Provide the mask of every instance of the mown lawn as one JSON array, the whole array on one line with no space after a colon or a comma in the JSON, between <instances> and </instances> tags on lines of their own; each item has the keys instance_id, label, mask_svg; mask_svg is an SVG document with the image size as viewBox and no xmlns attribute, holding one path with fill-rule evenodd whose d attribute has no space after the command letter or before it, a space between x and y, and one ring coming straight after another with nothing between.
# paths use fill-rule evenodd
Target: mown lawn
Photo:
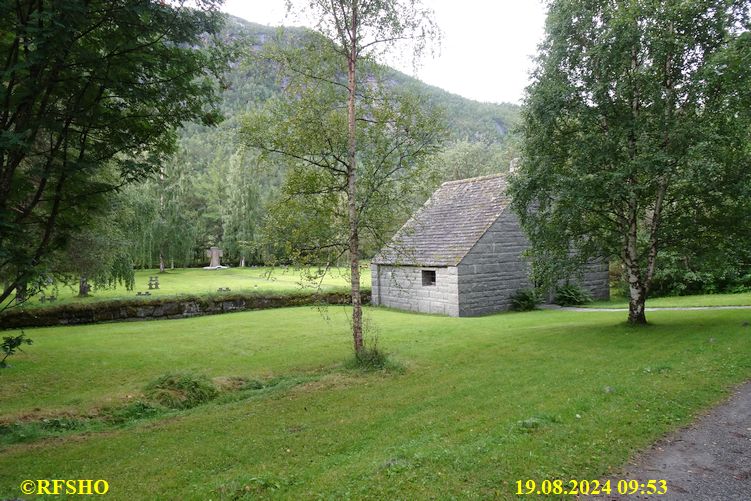
<instances>
[{"instance_id":1,"label":"mown lawn","mask_svg":"<svg viewBox=\"0 0 751 501\"><path fill-rule=\"evenodd\" d=\"M218 288L230 288L232 292L266 292L270 293L291 292L316 287L319 283L308 278L318 270L305 270L293 268L248 267L211 270L199 268L167 269L165 273L159 273L157 269L151 270L135 270L135 287L131 292L119 285L113 288L93 289L89 297L79 299L77 284L73 287L62 285L48 288L46 294L57 296L57 301L51 304L85 303L105 300L137 298L136 292L150 292L153 297L173 296L182 294L199 295L215 294ZM342 268L332 268L321 282L321 289L327 291L348 289L350 284L348 269ZM370 288L370 273L368 268L364 267L361 277L362 287ZM42 307L51 303L41 304L38 296L29 300L23 307ZM151 276L159 277L159 289L148 289L148 283Z\"/></svg>"},{"instance_id":2,"label":"mown lawn","mask_svg":"<svg viewBox=\"0 0 751 501\"><path fill-rule=\"evenodd\" d=\"M715 294L684 296L661 297L646 300L646 307L685 307L708 306L747 306L751 305L751 293L740 293L736 294ZM623 297L615 297L609 301L598 301L583 305L583 307L596 308L628 308L628 299Z\"/></svg>"},{"instance_id":3,"label":"mown lawn","mask_svg":"<svg viewBox=\"0 0 751 501\"><path fill-rule=\"evenodd\" d=\"M629 456L724 397L728 388L751 377L751 311L651 312L651 327L634 329L623 325L624 313L544 311L460 319L368 308L368 323L380 342L405 368L403 372L362 374L341 368L350 348L346 308L335 307L322 313L310 308L268 310L190 319L27 330L36 343L12 361L13 368L0 372L0 421L13 422L25 415L80 413L137 397L145 384L164 372L189 370L212 376L297 378L303 382L234 401L219 401L93 433L78 433L8 446L0 452L0 497L20 497L19 483L26 478L105 478L110 484L109 499L431 499L513 498L517 479L599 479L625 463Z\"/></svg>"}]
</instances>

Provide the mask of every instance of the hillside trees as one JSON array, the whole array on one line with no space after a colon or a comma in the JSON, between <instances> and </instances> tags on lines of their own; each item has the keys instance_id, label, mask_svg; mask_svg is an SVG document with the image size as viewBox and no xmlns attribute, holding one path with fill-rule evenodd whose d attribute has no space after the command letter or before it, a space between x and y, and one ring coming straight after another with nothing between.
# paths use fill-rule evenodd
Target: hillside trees
<instances>
[{"instance_id":1,"label":"hillside trees","mask_svg":"<svg viewBox=\"0 0 751 501\"><path fill-rule=\"evenodd\" d=\"M158 175L144 183L123 189L122 197L133 214L128 223L130 239L129 247L135 265L141 269L163 265L167 267L185 267L206 264L204 254L206 249L216 244L224 250L224 261L233 265L243 262L257 264L263 262L259 253L263 248L259 228L264 217L267 200L280 184L284 168L275 164L259 165L257 153L238 150L236 146L221 145L212 149L214 154L205 159L198 158L193 152L198 148L204 150L211 149L204 139L214 138L214 134L202 133L180 141L180 149L173 158L162 166ZM230 132L225 131L225 137L235 137Z\"/></svg>"},{"instance_id":2,"label":"hillside trees","mask_svg":"<svg viewBox=\"0 0 751 501\"><path fill-rule=\"evenodd\" d=\"M193 254L203 233L203 228L196 216L199 211L194 205L196 197L194 183L190 173L181 168L179 159L184 155L178 153L175 160L166 162L155 177L139 185L130 187L122 192L121 198L130 210L130 217L127 225L130 237L129 248L135 265L144 269L155 265L162 271L169 266L185 266L192 263Z\"/></svg>"},{"instance_id":3,"label":"hillside trees","mask_svg":"<svg viewBox=\"0 0 751 501\"><path fill-rule=\"evenodd\" d=\"M64 247L69 236L85 227L102 202L102 195L153 174L173 150L176 127L189 120L216 123L214 81L210 74L221 70L222 58L203 48L205 40L219 29L218 0L199 0L187 8L185 2L76 0L57 2L46 0L22 0L0 3L0 50L2 70L0 85L0 278L4 283L0 296L0 303L16 289L21 290L44 270L52 251ZM108 180L98 173L113 167L119 175Z\"/></svg>"},{"instance_id":4,"label":"hillside trees","mask_svg":"<svg viewBox=\"0 0 751 501\"><path fill-rule=\"evenodd\" d=\"M253 177L246 172L246 165L245 157L252 155L248 152L236 152L230 159L227 178L227 194L222 218L223 242L226 257L239 262L239 266L245 266L246 262L251 261L255 263L260 261L259 250L256 240L261 223L262 211L262 203L258 185Z\"/></svg>"},{"instance_id":5,"label":"hillside trees","mask_svg":"<svg viewBox=\"0 0 751 501\"><path fill-rule=\"evenodd\" d=\"M283 155L293 162L285 187L285 205L300 210L277 213L278 226L290 228L287 244L300 257L329 252L347 255L350 263L353 338L355 353L363 349L360 279L361 238L364 232L377 233L390 202L395 200L396 179L407 175L441 138L436 118L425 112L414 96L396 92L379 79L379 71L374 62L398 41L409 40L417 54L437 31L428 12L415 0L384 2L376 0L315 0L304 4L303 10L317 21L316 27L321 36L309 36L302 50L277 51L272 57L282 66L287 84L285 95L248 119L244 131L247 144L269 153Z\"/></svg>"},{"instance_id":6,"label":"hillside trees","mask_svg":"<svg viewBox=\"0 0 751 501\"><path fill-rule=\"evenodd\" d=\"M290 263L298 257L285 251L287 236L282 232L263 231L269 213L269 203L287 196L281 192L287 172L287 161L283 158L258 157L258 152L244 148L237 140L237 131L244 115L283 93L286 80L277 78L278 65L270 58L261 57L269 51L269 45L277 42L293 51L302 48L311 31L303 28L285 28L277 40L277 28L262 26L228 16L219 37L246 48L247 53L259 55L247 63L236 60L222 80L228 84L223 87L219 107L225 119L214 128L191 123L178 130L178 150L160 170L165 175L156 181L129 187L127 196L136 204L154 204L164 196L171 206L180 206L180 219L168 217L154 205L132 223L134 261L138 267L156 267L159 263L157 245L158 235L166 233L163 226L188 224L188 228L177 227L164 253L166 266L205 265L204 252L209 245L219 245L225 252L223 261L231 265L239 265L244 255L247 264L260 264L268 261ZM400 214L394 215L393 224L399 225L428 197L437 184L454 176L467 177L489 170L507 168L509 135L505 133L518 119L518 106L475 102L425 84L389 68L379 67L378 80L407 94L419 94L429 105L445 110L444 116L448 129L446 154L438 153L426 162L431 167L419 183L422 189L412 195L410 200L399 200ZM362 256L372 255L378 245L367 233L361 251ZM245 190L245 196L238 196L240 186ZM178 200L172 200L179 184ZM501 164L494 165L495 159L500 157Z\"/></svg>"},{"instance_id":7,"label":"hillside trees","mask_svg":"<svg viewBox=\"0 0 751 501\"><path fill-rule=\"evenodd\" d=\"M533 83L529 86L523 118L522 165L511 184L514 204L532 244L532 257L550 271L561 271L595 256L622 260L629 287L629 323L646 324L644 304L664 250L682 254L722 253L735 246L727 242L749 236L751 138L751 35L747 0L704 0L693 2L624 2L557 0L550 2L546 39L541 48ZM549 283L557 278L548 273Z\"/></svg>"},{"instance_id":8,"label":"hillside trees","mask_svg":"<svg viewBox=\"0 0 751 501\"><path fill-rule=\"evenodd\" d=\"M512 160L518 156L513 140L507 140L504 144L476 142L463 140L446 147L443 151L439 152L431 159L432 167L439 178L442 182L493 174L507 171Z\"/></svg>"}]
</instances>

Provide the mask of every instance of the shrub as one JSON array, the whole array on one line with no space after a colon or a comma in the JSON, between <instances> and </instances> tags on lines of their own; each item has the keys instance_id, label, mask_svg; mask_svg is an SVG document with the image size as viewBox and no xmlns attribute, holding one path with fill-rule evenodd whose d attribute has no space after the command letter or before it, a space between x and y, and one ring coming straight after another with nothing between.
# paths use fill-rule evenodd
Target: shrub
<instances>
[{"instance_id":1,"label":"shrub","mask_svg":"<svg viewBox=\"0 0 751 501\"><path fill-rule=\"evenodd\" d=\"M747 267L731 261L726 262L691 260L673 254L665 253L661 260L654 277L650 290L650 297L700 294L731 293L751 291L751 273Z\"/></svg>"},{"instance_id":2,"label":"shrub","mask_svg":"<svg viewBox=\"0 0 751 501\"><path fill-rule=\"evenodd\" d=\"M145 396L149 399L169 408L176 409L186 409L194 407L215 398L219 394L217 389L208 377L186 373L165 374L145 387Z\"/></svg>"},{"instance_id":3,"label":"shrub","mask_svg":"<svg viewBox=\"0 0 751 501\"><path fill-rule=\"evenodd\" d=\"M393 361L389 356L389 354L378 347L377 337L373 336L370 343L366 342L359 352L356 352L352 358L346 363L346 367L350 369L356 369L368 372L382 370L402 372L404 368L402 365Z\"/></svg>"},{"instance_id":4,"label":"shrub","mask_svg":"<svg viewBox=\"0 0 751 501\"><path fill-rule=\"evenodd\" d=\"M686 256L670 251L660 252L658 265L649 292L649 297L676 296L700 294L733 293L751 292L751 257L747 250L745 256L728 255L716 256ZM611 276L618 287L619 293L625 297L629 295L628 286L622 263L616 261L611 264Z\"/></svg>"},{"instance_id":5,"label":"shrub","mask_svg":"<svg viewBox=\"0 0 751 501\"><path fill-rule=\"evenodd\" d=\"M588 303L592 301L592 297L590 293L577 284L567 284L557 287L554 302L561 306L573 306Z\"/></svg>"},{"instance_id":6,"label":"shrub","mask_svg":"<svg viewBox=\"0 0 751 501\"><path fill-rule=\"evenodd\" d=\"M5 360L10 356L14 354L18 351L24 351L20 348L23 344L30 345L34 342L30 339L25 337L24 332L17 336L9 336L3 337L3 341L0 347L0 352L4 355L0 362L0 368L7 368L8 366Z\"/></svg>"},{"instance_id":7,"label":"shrub","mask_svg":"<svg viewBox=\"0 0 751 501\"><path fill-rule=\"evenodd\" d=\"M352 366L355 368L366 370L380 370L385 369L388 365L388 354L380 349L376 346L363 346L362 349L354 354Z\"/></svg>"},{"instance_id":8,"label":"shrub","mask_svg":"<svg viewBox=\"0 0 751 501\"><path fill-rule=\"evenodd\" d=\"M532 289L519 289L511 297L511 309L514 311L527 311L534 310L541 301L540 297L536 290Z\"/></svg>"}]
</instances>

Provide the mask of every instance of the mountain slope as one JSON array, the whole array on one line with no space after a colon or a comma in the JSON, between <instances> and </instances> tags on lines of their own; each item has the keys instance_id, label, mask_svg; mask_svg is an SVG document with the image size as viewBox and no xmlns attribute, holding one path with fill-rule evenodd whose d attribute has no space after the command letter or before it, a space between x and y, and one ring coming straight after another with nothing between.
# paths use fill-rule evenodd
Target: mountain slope
<instances>
[{"instance_id":1,"label":"mountain slope","mask_svg":"<svg viewBox=\"0 0 751 501\"><path fill-rule=\"evenodd\" d=\"M487 143L502 142L518 120L520 106L512 104L481 103L424 83L417 79L395 70L390 70L393 80L399 85L404 85L423 95L427 96L432 104L443 108L446 112L451 140L483 141ZM269 75L260 75L264 71L236 64L230 75L231 87L224 94L224 110L233 113L241 110L247 103L245 98L257 91L259 98L267 97L280 90ZM308 30L304 28L275 28L254 23L232 16L228 16L224 34L227 40L248 42L250 50L258 51L266 43L274 39L281 29L290 34L301 34Z\"/></svg>"},{"instance_id":2,"label":"mountain slope","mask_svg":"<svg viewBox=\"0 0 751 501\"><path fill-rule=\"evenodd\" d=\"M179 132L177 155L164 168L160 178L130 189L127 195L132 202L135 259L138 266L154 266L160 255L179 266L202 263L204 250L213 244L221 246L230 262L237 262L243 256L252 262L261 260L266 242L261 241L260 232L267 204L277 196L286 171L284 164L259 159L258 153L244 149L237 135L243 116L282 91L272 67L255 59L252 64L241 58L231 64L220 106L226 119L214 128L187 123ZM434 184L444 180L495 172L508 166L508 132L518 120L519 107L511 104L480 103L455 95L394 70L387 69L388 79L398 86L404 86L426 97L430 103L444 110L449 136L446 153L435 158L436 173L424 186L430 191ZM261 25L229 16L221 37L251 52L257 52L280 33L280 29ZM284 28L284 39L293 41L309 32L303 28Z\"/></svg>"}]
</instances>

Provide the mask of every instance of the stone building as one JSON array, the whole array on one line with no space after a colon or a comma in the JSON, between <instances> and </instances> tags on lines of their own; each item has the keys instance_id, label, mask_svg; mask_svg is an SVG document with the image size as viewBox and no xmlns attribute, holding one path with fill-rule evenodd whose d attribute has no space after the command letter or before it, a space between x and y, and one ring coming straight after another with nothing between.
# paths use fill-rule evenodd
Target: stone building
<instances>
[{"instance_id":1,"label":"stone building","mask_svg":"<svg viewBox=\"0 0 751 501\"><path fill-rule=\"evenodd\" d=\"M445 182L373 259L371 264L372 282L372 304L407 310L456 316L476 316L509 309L511 295L518 290L530 287L529 268L522 255L528 244L516 217L509 207L509 197L505 194L507 182L504 174ZM582 286L600 300L609 296L607 263L590 264L583 272Z\"/></svg>"}]
</instances>

